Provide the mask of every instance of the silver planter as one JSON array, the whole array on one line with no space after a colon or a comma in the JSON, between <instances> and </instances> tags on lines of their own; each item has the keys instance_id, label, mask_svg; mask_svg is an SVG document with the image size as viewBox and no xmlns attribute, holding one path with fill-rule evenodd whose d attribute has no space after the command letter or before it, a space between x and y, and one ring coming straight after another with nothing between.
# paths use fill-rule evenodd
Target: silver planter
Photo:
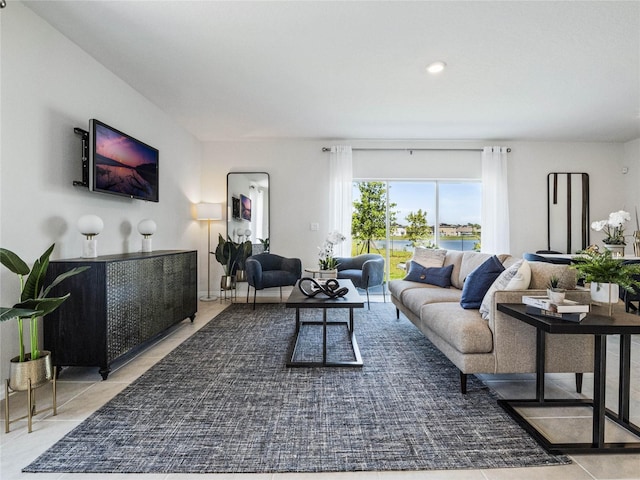
<instances>
[{"instance_id":1,"label":"silver planter","mask_svg":"<svg viewBox=\"0 0 640 480\"><path fill-rule=\"evenodd\" d=\"M31 383L31 388L37 388L53 379L54 373L50 351L41 351L38 359L34 360L30 360L30 354L25 354L26 361L22 362L18 361L19 357L15 357L10 360L10 369L9 388L14 391L27 391L29 388L29 380Z\"/></svg>"},{"instance_id":2,"label":"silver planter","mask_svg":"<svg viewBox=\"0 0 640 480\"><path fill-rule=\"evenodd\" d=\"M221 277L221 282L220 286L222 290L231 290L235 288L236 286L236 277L232 275L225 275Z\"/></svg>"},{"instance_id":3,"label":"silver planter","mask_svg":"<svg viewBox=\"0 0 640 480\"><path fill-rule=\"evenodd\" d=\"M235 274L236 280L236 282L246 282L247 280L247 275L245 270L237 270Z\"/></svg>"}]
</instances>

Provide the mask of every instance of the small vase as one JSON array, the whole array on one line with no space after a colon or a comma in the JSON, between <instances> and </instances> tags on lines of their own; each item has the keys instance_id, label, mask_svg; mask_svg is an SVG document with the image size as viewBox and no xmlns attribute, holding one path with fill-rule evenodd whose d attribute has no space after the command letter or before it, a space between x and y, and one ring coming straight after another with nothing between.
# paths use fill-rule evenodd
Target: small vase
<instances>
[{"instance_id":1,"label":"small vase","mask_svg":"<svg viewBox=\"0 0 640 480\"><path fill-rule=\"evenodd\" d=\"M564 291L556 291L549 289L547 289L547 295L551 302L552 303L557 305L563 303L565 298L566 292Z\"/></svg>"},{"instance_id":2,"label":"small vase","mask_svg":"<svg viewBox=\"0 0 640 480\"><path fill-rule=\"evenodd\" d=\"M319 278L337 278L337 269L331 269L327 270L320 270L319 273Z\"/></svg>"},{"instance_id":3,"label":"small vase","mask_svg":"<svg viewBox=\"0 0 640 480\"><path fill-rule=\"evenodd\" d=\"M635 231L634 234L634 245L633 243L634 256L639 257L640 257L640 231Z\"/></svg>"},{"instance_id":4,"label":"small vase","mask_svg":"<svg viewBox=\"0 0 640 480\"><path fill-rule=\"evenodd\" d=\"M613 304L617 303L619 299L619 285L612 283L604 283L592 282L590 288L591 294L591 298L594 302L608 304L609 310L609 316L611 316Z\"/></svg>"},{"instance_id":5,"label":"small vase","mask_svg":"<svg viewBox=\"0 0 640 480\"><path fill-rule=\"evenodd\" d=\"M605 242L604 246L607 250L611 251L613 257L624 257L624 253L625 245L613 244L606 244Z\"/></svg>"}]
</instances>

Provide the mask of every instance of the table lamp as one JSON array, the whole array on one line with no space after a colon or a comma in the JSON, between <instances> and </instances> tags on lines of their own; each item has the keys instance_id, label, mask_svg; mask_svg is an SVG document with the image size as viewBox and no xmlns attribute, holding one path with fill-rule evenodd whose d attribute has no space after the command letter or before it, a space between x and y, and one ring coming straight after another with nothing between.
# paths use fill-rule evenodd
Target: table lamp
<instances>
[{"instance_id":1,"label":"table lamp","mask_svg":"<svg viewBox=\"0 0 640 480\"><path fill-rule=\"evenodd\" d=\"M153 220L149 219L143 219L138 223L137 228L139 232L143 237L142 242L142 252L149 253L147 252L152 252L152 241L151 236L155 233L157 228L156 224Z\"/></svg>"},{"instance_id":2,"label":"table lamp","mask_svg":"<svg viewBox=\"0 0 640 480\"><path fill-rule=\"evenodd\" d=\"M94 238L103 230L104 224L101 218L95 215L84 215L78 219L77 226L78 230L86 237L83 243L82 258L93 258L97 257L97 240Z\"/></svg>"}]
</instances>

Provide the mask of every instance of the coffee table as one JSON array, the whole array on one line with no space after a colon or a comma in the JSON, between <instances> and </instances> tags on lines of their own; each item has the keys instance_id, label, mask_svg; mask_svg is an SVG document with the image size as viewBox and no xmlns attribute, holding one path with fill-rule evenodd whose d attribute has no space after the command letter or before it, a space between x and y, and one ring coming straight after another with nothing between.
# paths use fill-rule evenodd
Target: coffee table
<instances>
[{"instance_id":1,"label":"coffee table","mask_svg":"<svg viewBox=\"0 0 640 480\"><path fill-rule=\"evenodd\" d=\"M364 308L364 301L357 291L350 279L339 279L340 288L347 287L349 291L345 296L333 299L321 294L309 298L301 292L297 283L286 302L286 308L296 308L296 328L288 356L287 367L361 367L363 363L354 332L354 308ZM294 361L299 340L302 325L323 325L322 361ZM344 325L348 329L354 360L349 361L332 361L327 358L327 326ZM349 321L327 321L327 309L349 309ZM322 309L322 320L309 321L300 319L300 309Z\"/></svg>"},{"instance_id":2,"label":"coffee table","mask_svg":"<svg viewBox=\"0 0 640 480\"><path fill-rule=\"evenodd\" d=\"M496 309L536 328L536 399L497 400L499 404L537 441L550 453L582 454L589 453L640 453L640 441L630 442L605 442L605 418L609 419L635 436L640 440L640 427L631 423L629 411L630 401L630 368L631 334L640 334L640 317L622 312L617 312L612 316L602 314L603 307L594 308L581 322L576 323L558 319L535 316L527 313L525 305L499 303ZM544 399L546 334L578 334L594 336L594 390L593 399ZM560 407L592 407L592 437L590 442L552 443L515 408L529 407ZM608 335L620 335L618 412L610 411L605 405L606 369L606 348Z\"/></svg>"}]
</instances>

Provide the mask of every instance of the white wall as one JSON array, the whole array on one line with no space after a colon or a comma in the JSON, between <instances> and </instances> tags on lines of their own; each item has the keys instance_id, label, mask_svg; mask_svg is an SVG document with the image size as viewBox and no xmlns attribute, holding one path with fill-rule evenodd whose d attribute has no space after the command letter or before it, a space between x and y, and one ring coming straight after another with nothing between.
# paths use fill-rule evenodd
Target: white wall
<instances>
[{"instance_id":1,"label":"white wall","mask_svg":"<svg viewBox=\"0 0 640 480\"><path fill-rule=\"evenodd\" d=\"M612 143L528 142L519 141L483 142L418 142L314 141L275 140L262 142L211 142L204 145L202 191L224 191L225 185L221 173L225 174L229 171L265 171L271 175L271 239L274 253L301 258L305 267L315 267L317 262L317 248L327 235L328 153L323 153L320 148L334 144L350 144L355 147L414 147L427 146L472 148L487 145L505 145L512 148L509 160L510 218L512 254L520 256L525 252L546 248L547 239L546 194L547 174L554 171L587 172L590 176L592 219L605 218L609 212L622 208L630 202L625 197L625 187L638 196L635 185L626 185L627 176L620 173L625 159L625 145ZM309 230L311 222L318 222L321 228L316 232ZM222 271L216 263L211 274L218 278ZM425 171L421 178L431 178L429 165L425 163ZM409 176L399 172L395 178L407 178L418 173L414 169ZM601 240L596 232L592 232L592 243ZM224 235L224 224L220 223L219 228ZM640 169L637 155L635 161L636 168ZM634 144L626 148L633 151Z\"/></svg>"},{"instance_id":2,"label":"white wall","mask_svg":"<svg viewBox=\"0 0 640 480\"><path fill-rule=\"evenodd\" d=\"M627 142L624 146L623 168L628 169L626 174L623 174L624 182L625 200L624 204L626 209L631 213L632 221L627 233L640 229L636 223L636 210L640 219L640 138L633 141ZM628 240L627 251L630 251L630 241Z\"/></svg>"},{"instance_id":3,"label":"white wall","mask_svg":"<svg viewBox=\"0 0 640 480\"><path fill-rule=\"evenodd\" d=\"M191 204L200 200L201 144L167 117L164 113L19 2L13 2L1 13L1 80L0 245L16 252L30 264L54 241L57 246L51 258L80 257L82 237L76 229L77 218L86 213L96 214L104 220L105 230L97 237L99 254L140 251L142 240L135 227L142 218L154 218L159 228L152 241L154 249L195 249L204 244L207 230L192 219ZM72 180L81 179L80 158L80 139L72 132L75 126L87 129L89 118L97 118L159 149L160 153L160 203L153 203L97 194L72 186ZM8 376L8 359L17 354L17 329L13 321L0 324L0 378ZM19 287L15 276L2 267L1 274L0 305L12 306L18 299Z\"/></svg>"}]
</instances>

